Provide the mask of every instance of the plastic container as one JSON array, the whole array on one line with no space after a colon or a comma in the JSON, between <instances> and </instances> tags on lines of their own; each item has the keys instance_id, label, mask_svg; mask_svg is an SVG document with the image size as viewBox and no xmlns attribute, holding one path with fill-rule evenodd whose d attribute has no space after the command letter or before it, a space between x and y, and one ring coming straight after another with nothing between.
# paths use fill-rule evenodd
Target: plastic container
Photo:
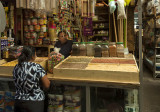
<instances>
[{"instance_id":1,"label":"plastic container","mask_svg":"<svg viewBox=\"0 0 160 112\"><path fill-rule=\"evenodd\" d=\"M117 57L117 50L116 43L114 42L110 42L109 45L109 53L110 57Z\"/></svg>"},{"instance_id":2,"label":"plastic container","mask_svg":"<svg viewBox=\"0 0 160 112\"><path fill-rule=\"evenodd\" d=\"M29 29L27 25L24 26L24 31L27 32L29 31Z\"/></svg>"},{"instance_id":3,"label":"plastic container","mask_svg":"<svg viewBox=\"0 0 160 112\"><path fill-rule=\"evenodd\" d=\"M74 42L72 46L72 56L79 56L80 54L80 46L78 42Z\"/></svg>"},{"instance_id":4,"label":"plastic container","mask_svg":"<svg viewBox=\"0 0 160 112\"><path fill-rule=\"evenodd\" d=\"M42 39L41 39L36 40L38 41L38 45L42 45Z\"/></svg>"},{"instance_id":5,"label":"plastic container","mask_svg":"<svg viewBox=\"0 0 160 112\"><path fill-rule=\"evenodd\" d=\"M124 47L123 42L117 42L117 56L120 57L124 57Z\"/></svg>"},{"instance_id":6,"label":"plastic container","mask_svg":"<svg viewBox=\"0 0 160 112\"><path fill-rule=\"evenodd\" d=\"M94 50L94 46L95 46L93 42L88 42L87 45L87 56L94 56L95 51Z\"/></svg>"},{"instance_id":7,"label":"plastic container","mask_svg":"<svg viewBox=\"0 0 160 112\"><path fill-rule=\"evenodd\" d=\"M25 34L24 32L24 37L28 39L32 36L31 35L30 32L26 32Z\"/></svg>"},{"instance_id":8,"label":"plastic container","mask_svg":"<svg viewBox=\"0 0 160 112\"><path fill-rule=\"evenodd\" d=\"M40 32L39 34L39 38L44 38L44 32Z\"/></svg>"},{"instance_id":9,"label":"plastic container","mask_svg":"<svg viewBox=\"0 0 160 112\"><path fill-rule=\"evenodd\" d=\"M93 56L98 57L102 57L102 48L101 43L96 43L95 48L94 46L95 55Z\"/></svg>"},{"instance_id":10,"label":"plastic container","mask_svg":"<svg viewBox=\"0 0 160 112\"><path fill-rule=\"evenodd\" d=\"M29 41L29 45L33 45L34 43L34 39L30 38Z\"/></svg>"},{"instance_id":11,"label":"plastic container","mask_svg":"<svg viewBox=\"0 0 160 112\"><path fill-rule=\"evenodd\" d=\"M46 32L47 28L46 25L42 25L41 27L41 31L44 32Z\"/></svg>"},{"instance_id":12,"label":"plastic container","mask_svg":"<svg viewBox=\"0 0 160 112\"><path fill-rule=\"evenodd\" d=\"M102 57L109 57L109 50L108 43L102 43Z\"/></svg>"},{"instance_id":13,"label":"plastic container","mask_svg":"<svg viewBox=\"0 0 160 112\"><path fill-rule=\"evenodd\" d=\"M31 20L29 19L27 19L27 25L31 25Z\"/></svg>"},{"instance_id":14,"label":"plastic container","mask_svg":"<svg viewBox=\"0 0 160 112\"><path fill-rule=\"evenodd\" d=\"M38 24L40 25L44 25L44 20L42 19L38 19Z\"/></svg>"},{"instance_id":15,"label":"plastic container","mask_svg":"<svg viewBox=\"0 0 160 112\"><path fill-rule=\"evenodd\" d=\"M29 31L32 32L34 31L34 29L33 25L30 25L29 27Z\"/></svg>"},{"instance_id":16,"label":"plastic container","mask_svg":"<svg viewBox=\"0 0 160 112\"><path fill-rule=\"evenodd\" d=\"M40 27L41 29L40 25L36 25L35 24L34 29L36 32L40 32Z\"/></svg>"},{"instance_id":17,"label":"plastic container","mask_svg":"<svg viewBox=\"0 0 160 112\"><path fill-rule=\"evenodd\" d=\"M80 47L80 54L78 55L82 56L86 56L87 52L87 48L85 44L85 42L81 42Z\"/></svg>"},{"instance_id":18,"label":"plastic container","mask_svg":"<svg viewBox=\"0 0 160 112\"><path fill-rule=\"evenodd\" d=\"M38 20L35 18L33 18L32 21L32 25L37 25L38 24Z\"/></svg>"},{"instance_id":19,"label":"plastic container","mask_svg":"<svg viewBox=\"0 0 160 112\"><path fill-rule=\"evenodd\" d=\"M37 37L37 33L36 32L32 32L30 37L32 38L36 38Z\"/></svg>"}]
</instances>

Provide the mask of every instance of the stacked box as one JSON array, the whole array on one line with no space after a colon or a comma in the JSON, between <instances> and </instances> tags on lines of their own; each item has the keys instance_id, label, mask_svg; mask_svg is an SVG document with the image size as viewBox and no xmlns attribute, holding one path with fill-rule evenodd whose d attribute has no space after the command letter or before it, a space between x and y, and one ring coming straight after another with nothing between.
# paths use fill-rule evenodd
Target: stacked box
<instances>
[{"instance_id":1,"label":"stacked box","mask_svg":"<svg viewBox=\"0 0 160 112\"><path fill-rule=\"evenodd\" d=\"M4 110L4 94L5 92L4 91L0 91L0 112L3 112Z\"/></svg>"},{"instance_id":2,"label":"stacked box","mask_svg":"<svg viewBox=\"0 0 160 112\"><path fill-rule=\"evenodd\" d=\"M81 96L80 98L81 93L81 89L79 87L69 86L65 86L64 89L63 95L61 94L48 94L48 112L81 112Z\"/></svg>"},{"instance_id":3,"label":"stacked box","mask_svg":"<svg viewBox=\"0 0 160 112\"><path fill-rule=\"evenodd\" d=\"M4 104L5 112L14 112L14 105L15 99L14 101L15 92L5 92L4 99L5 103Z\"/></svg>"},{"instance_id":4,"label":"stacked box","mask_svg":"<svg viewBox=\"0 0 160 112\"><path fill-rule=\"evenodd\" d=\"M131 90L133 89L129 90L126 90L125 95L126 95L125 100L125 112L139 112L139 108L138 97L138 90L134 89L136 90Z\"/></svg>"}]
</instances>

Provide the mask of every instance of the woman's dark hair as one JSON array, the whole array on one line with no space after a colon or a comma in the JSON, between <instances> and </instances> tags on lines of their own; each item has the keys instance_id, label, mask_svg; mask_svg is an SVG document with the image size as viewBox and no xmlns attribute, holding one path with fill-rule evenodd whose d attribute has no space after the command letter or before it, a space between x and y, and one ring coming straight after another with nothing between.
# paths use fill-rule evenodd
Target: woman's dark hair
<instances>
[{"instance_id":1,"label":"woman's dark hair","mask_svg":"<svg viewBox=\"0 0 160 112\"><path fill-rule=\"evenodd\" d=\"M36 52L34 47L29 46L25 46L24 48L23 46L23 49L20 56L19 56L18 60L18 64L21 65L21 63L31 61L34 56L35 56L35 52Z\"/></svg>"},{"instance_id":2,"label":"woman's dark hair","mask_svg":"<svg viewBox=\"0 0 160 112\"><path fill-rule=\"evenodd\" d=\"M68 33L64 30L58 32L58 38L62 32L63 33L67 34Z\"/></svg>"}]
</instances>

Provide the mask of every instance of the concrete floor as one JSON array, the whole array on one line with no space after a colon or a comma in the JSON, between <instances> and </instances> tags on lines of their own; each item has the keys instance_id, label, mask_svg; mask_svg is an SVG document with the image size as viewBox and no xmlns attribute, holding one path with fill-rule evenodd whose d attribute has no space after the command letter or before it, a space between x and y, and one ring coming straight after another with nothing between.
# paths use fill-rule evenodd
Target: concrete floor
<instances>
[{"instance_id":1,"label":"concrete floor","mask_svg":"<svg viewBox=\"0 0 160 112\"><path fill-rule=\"evenodd\" d=\"M152 76L152 72L144 65L143 74L144 75L143 82L143 112L160 112L160 79L158 80L154 80Z\"/></svg>"}]
</instances>

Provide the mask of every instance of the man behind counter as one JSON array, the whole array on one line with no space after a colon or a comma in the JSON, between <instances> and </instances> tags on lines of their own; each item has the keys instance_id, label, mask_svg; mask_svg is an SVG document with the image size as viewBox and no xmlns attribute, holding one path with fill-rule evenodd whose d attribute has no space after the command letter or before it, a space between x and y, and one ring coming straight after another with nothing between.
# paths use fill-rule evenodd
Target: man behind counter
<instances>
[{"instance_id":1,"label":"man behind counter","mask_svg":"<svg viewBox=\"0 0 160 112\"><path fill-rule=\"evenodd\" d=\"M65 59L66 58L70 55L72 48L72 44L73 44L72 40L68 40L67 38L68 34L67 32L63 30L64 31L60 31L58 34L58 39L59 39L56 43L54 47L60 48L59 54L60 52L63 56L64 54Z\"/></svg>"}]
</instances>

